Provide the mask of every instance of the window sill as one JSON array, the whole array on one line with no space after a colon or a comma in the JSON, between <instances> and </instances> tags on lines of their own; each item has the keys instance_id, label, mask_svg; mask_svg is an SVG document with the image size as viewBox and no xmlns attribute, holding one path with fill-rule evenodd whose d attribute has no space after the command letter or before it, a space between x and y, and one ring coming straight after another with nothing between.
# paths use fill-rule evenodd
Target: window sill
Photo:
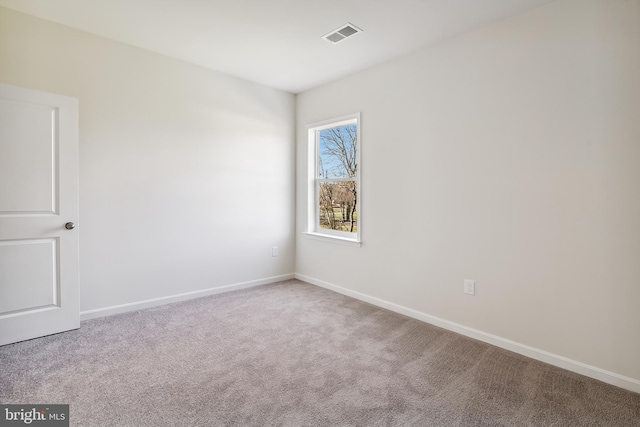
<instances>
[{"instance_id":1,"label":"window sill","mask_svg":"<svg viewBox=\"0 0 640 427\"><path fill-rule=\"evenodd\" d=\"M302 232L305 236L311 239L329 242L331 243L340 244L351 246L361 247L361 242L354 239L345 238L343 237L317 233L313 232Z\"/></svg>"}]
</instances>

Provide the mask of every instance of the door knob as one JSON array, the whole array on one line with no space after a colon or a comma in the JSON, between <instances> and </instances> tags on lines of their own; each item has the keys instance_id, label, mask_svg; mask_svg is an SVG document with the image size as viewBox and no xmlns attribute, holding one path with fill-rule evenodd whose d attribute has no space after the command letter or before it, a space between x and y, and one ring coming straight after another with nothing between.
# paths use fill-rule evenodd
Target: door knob
<instances>
[{"instance_id":1,"label":"door knob","mask_svg":"<svg viewBox=\"0 0 640 427\"><path fill-rule=\"evenodd\" d=\"M65 228L68 230L71 230L75 228L75 224L72 222L68 222L65 224Z\"/></svg>"}]
</instances>

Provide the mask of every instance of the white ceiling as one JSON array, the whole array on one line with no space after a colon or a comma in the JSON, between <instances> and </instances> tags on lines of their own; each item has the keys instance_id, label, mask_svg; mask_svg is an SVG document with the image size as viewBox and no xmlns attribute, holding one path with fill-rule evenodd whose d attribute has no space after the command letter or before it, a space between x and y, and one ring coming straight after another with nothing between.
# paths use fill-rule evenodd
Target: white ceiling
<instances>
[{"instance_id":1,"label":"white ceiling","mask_svg":"<svg viewBox=\"0 0 640 427\"><path fill-rule=\"evenodd\" d=\"M523 12L555 0L0 0L0 5L39 17L266 85L296 93L385 61L424 46L432 44L490 23ZM364 31L335 45L323 40L322 36L350 21Z\"/></svg>"}]
</instances>

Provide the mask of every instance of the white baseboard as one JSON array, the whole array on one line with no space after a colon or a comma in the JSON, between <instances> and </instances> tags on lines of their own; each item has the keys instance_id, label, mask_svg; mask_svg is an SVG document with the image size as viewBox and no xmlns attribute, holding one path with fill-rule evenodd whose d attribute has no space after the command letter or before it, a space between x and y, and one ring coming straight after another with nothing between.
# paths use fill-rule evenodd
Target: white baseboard
<instances>
[{"instance_id":1,"label":"white baseboard","mask_svg":"<svg viewBox=\"0 0 640 427\"><path fill-rule=\"evenodd\" d=\"M288 274L234 284L168 296L102 308L84 311L80 312L80 321L116 314L143 309L166 304L227 292L268 284L286 280L294 279L294 273Z\"/></svg>"},{"instance_id":2,"label":"white baseboard","mask_svg":"<svg viewBox=\"0 0 640 427\"><path fill-rule=\"evenodd\" d=\"M611 372L580 362L542 350L468 327L403 306L329 283L312 277L296 273L295 278L351 297L394 312L470 337L548 364L558 367L635 392L640 394L640 381Z\"/></svg>"}]
</instances>

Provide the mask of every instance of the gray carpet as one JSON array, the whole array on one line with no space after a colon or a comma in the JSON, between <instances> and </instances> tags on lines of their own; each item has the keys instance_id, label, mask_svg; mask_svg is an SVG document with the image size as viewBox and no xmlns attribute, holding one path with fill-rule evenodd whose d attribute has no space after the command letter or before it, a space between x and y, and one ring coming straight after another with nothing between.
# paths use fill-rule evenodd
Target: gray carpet
<instances>
[{"instance_id":1,"label":"gray carpet","mask_svg":"<svg viewBox=\"0 0 640 427\"><path fill-rule=\"evenodd\" d=\"M497 426L640 426L640 395L589 379L296 280L83 322L79 330L0 347L0 403L70 403L71 424L79 426Z\"/></svg>"}]
</instances>

